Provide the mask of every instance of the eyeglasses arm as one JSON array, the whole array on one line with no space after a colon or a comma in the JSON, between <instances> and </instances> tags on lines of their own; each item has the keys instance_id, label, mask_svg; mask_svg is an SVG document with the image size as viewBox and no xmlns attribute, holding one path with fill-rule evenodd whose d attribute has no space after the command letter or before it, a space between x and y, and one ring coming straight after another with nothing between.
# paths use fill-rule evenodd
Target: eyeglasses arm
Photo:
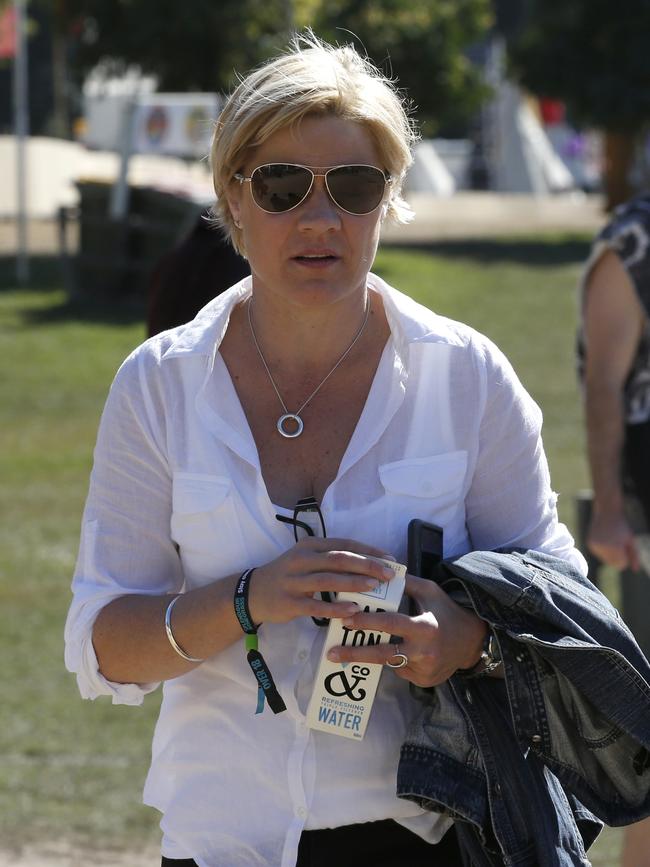
<instances>
[{"instance_id":1,"label":"eyeglasses arm","mask_svg":"<svg viewBox=\"0 0 650 867\"><path fill-rule=\"evenodd\" d=\"M292 518L279 514L274 515L278 521L293 526L294 530L294 536L297 542L297 535L296 531L299 526L310 538L315 536L314 530L306 523L301 521L296 518ZM329 619L312 617L312 619L317 626L323 627L329 625ZM320 595L322 600L326 602L332 602L332 595L327 591L321 591Z\"/></svg>"},{"instance_id":2,"label":"eyeglasses arm","mask_svg":"<svg viewBox=\"0 0 650 867\"><path fill-rule=\"evenodd\" d=\"M315 534L313 529L306 523L294 518L292 518L278 514L274 515L278 521L294 526L294 534L297 542L297 535L295 532L298 527L302 529L308 536L313 537Z\"/></svg>"}]
</instances>

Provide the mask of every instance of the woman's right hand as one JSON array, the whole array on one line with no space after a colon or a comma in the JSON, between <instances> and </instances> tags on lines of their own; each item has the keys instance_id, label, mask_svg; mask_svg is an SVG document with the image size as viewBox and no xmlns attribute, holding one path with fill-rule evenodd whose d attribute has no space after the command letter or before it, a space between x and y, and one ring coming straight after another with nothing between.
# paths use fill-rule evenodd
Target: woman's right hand
<instances>
[{"instance_id":1,"label":"woman's right hand","mask_svg":"<svg viewBox=\"0 0 650 867\"><path fill-rule=\"evenodd\" d=\"M393 576L370 557L390 557L380 550L351 540L337 539L308 539L300 542L276 559L256 569L249 584L248 607L254 623L270 622L283 623L300 616L331 617L351 616L358 611L357 605L341 602L328 603L312 596L322 591L364 591ZM149 683L176 677L190 671L197 663L188 662L172 649L164 628L165 612L172 596L128 594L111 600L99 613L93 628L93 643L102 674L111 682L128 683ZM230 581L217 580L182 594L174 608L172 624L175 639L185 652L198 659L208 659L242 637L242 629L234 613L233 592L238 576L233 574Z\"/></svg>"},{"instance_id":2,"label":"woman's right hand","mask_svg":"<svg viewBox=\"0 0 650 867\"><path fill-rule=\"evenodd\" d=\"M274 560L256 569L251 578L248 605L252 619L257 624L268 622L283 623L302 616L326 618L351 616L359 610L356 604L348 602L325 602L315 595L323 591L338 592L364 592L377 586L377 582L390 580L394 573L372 558L393 559L391 554L349 539L321 538L309 538L303 540Z\"/></svg>"}]
</instances>

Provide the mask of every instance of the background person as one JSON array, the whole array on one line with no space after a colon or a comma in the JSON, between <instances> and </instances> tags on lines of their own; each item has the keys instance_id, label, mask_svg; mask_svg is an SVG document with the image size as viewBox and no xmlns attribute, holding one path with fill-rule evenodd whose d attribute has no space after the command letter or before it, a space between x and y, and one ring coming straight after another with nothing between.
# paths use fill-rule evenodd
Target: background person
<instances>
[{"instance_id":1,"label":"background person","mask_svg":"<svg viewBox=\"0 0 650 867\"><path fill-rule=\"evenodd\" d=\"M459 864L450 819L394 795L399 751L416 704L409 687L441 684L461 668L481 675L488 627L473 612L459 606L433 582L409 576L406 589L420 613L391 615L387 631L403 638L399 647L380 644L334 652L387 666L363 741L358 742L307 729L304 716L325 634L311 618L345 617L361 630L369 617L348 603L323 601L320 592L366 589L389 577L373 556L389 554L405 563L408 522L415 516L443 527L446 556L510 545L543 550L585 566L557 515L540 436L541 414L496 346L470 328L437 316L370 274L383 218L410 219L400 188L410 160L414 132L395 88L350 47L334 49L309 38L242 80L220 115L211 153L220 218L238 251L246 254L252 274L208 304L192 322L147 341L126 360L113 383L100 426L68 621L66 658L86 698L110 694L116 703L138 704L164 680L164 691L144 798L163 813L163 864L236 865L355 865L364 860L385 865ZM246 627L277 687L263 713L244 645ZM321 537L296 542L290 524L307 499L322 519Z\"/></svg>"},{"instance_id":2,"label":"background person","mask_svg":"<svg viewBox=\"0 0 650 867\"><path fill-rule=\"evenodd\" d=\"M199 214L190 232L156 264L149 281L147 295L147 336L151 337L163 331L188 322L212 299L242 278L250 273L246 260L234 251L227 236L209 220L209 214Z\"/></svg>"},{"instance_id":3,"label":"background person","mask_svg":"<svg viewBox=\"0 0 650 867\"><path fill-rule=\"evenodd\" d=\"M650 656L650 534L650 303L650 196L643 195L619 207L595 240L581 283L581 318L578 343L580 376L584 384L588 456L594 496L587 542L590 549L602 562L621 570L621 605L623 616L646 656ZM623 864L627 867L650 865L650 819L627 829Z\"/></svg>"}]
</instances>

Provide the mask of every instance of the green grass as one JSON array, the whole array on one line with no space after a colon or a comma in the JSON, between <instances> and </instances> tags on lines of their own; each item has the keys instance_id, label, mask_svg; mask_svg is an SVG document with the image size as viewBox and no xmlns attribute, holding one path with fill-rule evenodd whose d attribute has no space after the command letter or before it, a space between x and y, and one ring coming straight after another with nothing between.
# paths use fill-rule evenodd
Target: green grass
<instances>
[{"instance_id":1,"label":"green grass","mask_svg":"<svg viewBox=\"0 0 650 867\"><path fill-rule=\"evenodd\" d=\"M157 698L135 713L105 702L81 702L73 678L64 671L62 660L62 632L96 427L108 386L119 362L144 337L144 327L132 315L69 304L62 291L42 289L0 292L0 344L4 348L0 398L0 465L2 521L0 525L0 633L3 637L3 698L0 714L0 840L5 848L65 834L83 843L151 836L155 816L139 804L141 784L146 771L151 730L156 713Z\"/></svg>"},{"instance_id":2,"label":"green grass","mask_svg":"<svg viewBox=\"0 0 650 867\"><path fill-rule=\"evenodd\" d=\"M81 702L73 678L62 669L62 634L96 427L110 381L121 360L145 335L138 310L68 303L55 270L44 263L30 289L0 291L0 345L3 349L0 387L0 633L3 637L3 699L0 711L0 843L7 849L34 841L66 837L80 844L130 846L157 839L157 814L140 805L140 793L149 758L150 738L160 699L153 694L140 709L111 706L108 701ZM546 446L563 519L573 526L573 497L586 483L580 404L573 371L573 342L576 282L587 239L563 236L512 242L443 245L430 249L387 249L379 254L375 270L388 281L444 314L465 321L494 339L511 359L522 380L544 411ZM613 867L620 835L608 831L594 849L594 865Z\"/></svg>"}]
</instances>

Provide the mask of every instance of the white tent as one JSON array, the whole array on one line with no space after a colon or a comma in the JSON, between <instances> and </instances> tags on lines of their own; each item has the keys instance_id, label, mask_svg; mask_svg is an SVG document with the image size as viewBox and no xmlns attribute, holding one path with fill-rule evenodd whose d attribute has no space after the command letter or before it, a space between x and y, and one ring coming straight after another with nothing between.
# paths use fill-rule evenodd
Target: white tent
<instances>
[{"instance_id":1,"label":"white tent","mask_svg":"<svg viewBox=\"0 0 650 867\"><path fill-rule=\"evenodd\" d=\"M494 137L492 159L492 186L497 192L545 194L568 191L575 188L575 181L570 171L556 152L537 117L516 86L505 80L499 87L497 98L493 107Z\"/></svg>"},{"instance_id":2,"label":"white tent","mask_svg":"<svg viewBox=\"0 0 650 867\"><path fill-rule=\"evenodd\" d=\"M452 196L456 189L456 185L453 177L437 153L433 142L425 140L418 143L414 149L414 161L407 175L404 187L406 193L429 193L443 197Z\"/></svg>"}]
</instances>

